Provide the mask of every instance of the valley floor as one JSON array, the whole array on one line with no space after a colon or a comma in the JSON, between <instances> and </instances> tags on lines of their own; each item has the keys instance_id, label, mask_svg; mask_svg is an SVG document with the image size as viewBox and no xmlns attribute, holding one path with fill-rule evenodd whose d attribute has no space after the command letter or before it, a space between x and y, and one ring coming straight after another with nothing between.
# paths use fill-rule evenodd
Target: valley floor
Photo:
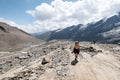
<instances>
[{"instance_id":1,"label":"valley floor","mask_svg":"<svg viewBox=\"0 0 120 80\"><path fill-rule=\"evenodd\" d=\"M17 54L17 58L19 58L14 60L19 60L20 58L20 61L14 62L14 61L10 63L15 66L14 67L6 68L4 68L8 66L7 63L5 64L7 61L3 61L2 57L1 59L2 60L1 67L0 80L119 80L120 78L120 47L119 45L105 44L101 44L95 43L97 44L92 44L88 42L80 42L81 50L80 55L79 53L78 61L74 61L74 54L70 53L72 52L71 45L75 44L73 42L63 41L62 42L58 41L56 42L52 42L48 44L45 44L40 46L36 46L30 49L26 49L24 55L20 54L19 57ZM43 57L44 58L49 62L43 65L40 63L43 61ZM11 60L7 58L9 62ZM22 59L20 56L22 55ZM27 56L25 55L26 53L27 55ZM15 55L14 59L16 57ZM40 51L42 50L43 52ZM29 51L29 56L28 54ZM4 69L9 69L7 70ZM44 56L43 54L44 52ZM16 66L15 64L16 62Z\"/></svg>"}]
</instances>

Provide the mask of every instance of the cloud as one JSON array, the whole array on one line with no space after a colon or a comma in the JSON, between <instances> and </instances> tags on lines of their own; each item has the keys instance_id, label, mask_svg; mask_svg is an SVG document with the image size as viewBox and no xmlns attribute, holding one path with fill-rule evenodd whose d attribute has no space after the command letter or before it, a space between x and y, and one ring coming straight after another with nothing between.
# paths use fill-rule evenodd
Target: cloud
<instances>
[{"instance_id":1,"label":"cloud","mask_svg":"<svg viewBox=\"0 0 120 80\"><path fill-rule=\"evenodd\" d=\"M63 28L71 25L80 24L80 23L82 24L86 24L90 22L96 21L107 16L113 15L113 14L118 12L120 11L119 6L120 8L120 0L106 0L108 1L102 0L79 0L75 2L69 1L57 0L52 1L50 4L44 3L43 3L38 6L33 10L30 10L26 11L27 13L32 15L35 19L36 17L36 21L39 26L40 23L40 27L44 27L45 30L51 30L59 28Z\"/></svg>"},{"instance_id":2,"label":"cloud","mask_svg":"<svg viewBox=\"0 0 120 80\"><path fill-rule=\"evenodd\" d=\"M94 19L92 20L94 20L105 17L112 14L120 11L119 9L120 5L120 1L118 0L107 0L109 1L101 0L79 0L75 2L69 1L57 0L55 0L50 3L52 4L43 3L35 8L35 10L30 10L26 11L27 13L32 15L35 18L40 21L46 20L59 21L66 21L70 19L74 20L78 20L80 24L81 23L88 23L85 21L90 20Z\"/></svg>"},{"instance_id":3,"label":"cloud","mask_svg":"<svg viewBox=\"0 0 120 80\"><path fill-rule=\"evenodd\" d=\"M41 3L40 5L36 6L34 10L27 10L26 13L31 15L37 20L32 23L27 25L18 25L19 27L20 28L30 33L33 32L40 32L44 31L57 29L60 28L64 28L68 26L79 24L86 24L88 23L97 21L105 17L110 16L118 12L120 12L120 0L80 0L74 1L66 0L68 1L62 0L53 0L52 2L48 4L49 3Z\"/></svg>"},{"instance_id":4,"label":"cloud","mask_svg":"<svg viewBox=\"0 0 120 80\"><path fill-rule=\"evenodd\" d=\"M55 10L54 12L54 8L51 8L53 7L45 3L40 4L42 5L36 7L34 12L34 10L30 10L26 12L33 15L32 16L38 19L39 20L43 20L50 19L54 16Z\"/></svg>"},{"instance_id":5,"label":"cloud","mask_svg":"<svg viewBox=\"0 0 120 80\"><path fill-rule=\"evenodd\" d=\"M1 17L0 18L0 22L4 22L12 26L19 26L13 21L7 20Z\"/></svg>"},{"instance_id":6,"label":"cloud","mask_svg":"<svg viewBox=\"0 0 120 80\"><path fill-rule=\"evenodd\" d=\"M0 18L0 22L4 22L14 27L16 27L23 30L24 31L29 33L42 32L43 29L41 28L43 27L39 27L40 25L34 23L32 24L23 25L19 25L13 21L7 20L1 17Z\"/></svg>"}]
</instances>

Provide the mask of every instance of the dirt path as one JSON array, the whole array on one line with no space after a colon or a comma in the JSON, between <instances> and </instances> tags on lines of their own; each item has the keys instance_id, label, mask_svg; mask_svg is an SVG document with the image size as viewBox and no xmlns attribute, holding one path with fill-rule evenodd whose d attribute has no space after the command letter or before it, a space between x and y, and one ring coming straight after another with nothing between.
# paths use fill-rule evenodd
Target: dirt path
<instances>
[{"instance_id":1,"label":"dirt path","mask_svg":"<svg viewBox=\"0 0 120 80\"><path fill-rule=\"evenodd\" d=\"M93 46L95 47L99 50L103 50L103 53L100 53L96 55L93 57L92 57L88 54L84 52L81 52L81 53L84 58L80 59L80 56L78 59L78 63L76 65L72 66L70 64L69 69L69 74L67 78L65 79L68 80L119 80L120 78L120 63L115 57L110 54L107 54L105 53L110 51L106 51L100 48L98 47L100 46ZM70 60L73 60L74 58L75 57L71 54L70 53L69 48L68 50L69 54L71 55Z\"/></svg>"},{"instance_id":2,"label":"dirt path","mask_svg":"<svg viewBox=\"0 0 120 80\"><path fill-rule=\"evenodd\" d=\"M69 70L68 69L67 76L63 77L65 78L59 79L54 78L57 76L54 70L55 69L47 69L47 71L41 76L40 76L39 80L48 80L46 79L53 80L119 80L120 78L120 63L117 58L112 55L112 54L114 54L109 52L111 51L107 51L101 48L97 45L92 45L92 47L94 47L99 50L101 50L104 52L101 52L92 57L91 56L89 53L90 52L81 52L81 53L83 57L83 58L79 55L78 59L78 63L75 64L77 65L71 65L71 62L74 61L74 54L71 53L70 49L67 49L67 53L70 55L69 64L67 66ZM107 53L111 53L109 54L105 54Z\"/></svg>"}]
</instances>

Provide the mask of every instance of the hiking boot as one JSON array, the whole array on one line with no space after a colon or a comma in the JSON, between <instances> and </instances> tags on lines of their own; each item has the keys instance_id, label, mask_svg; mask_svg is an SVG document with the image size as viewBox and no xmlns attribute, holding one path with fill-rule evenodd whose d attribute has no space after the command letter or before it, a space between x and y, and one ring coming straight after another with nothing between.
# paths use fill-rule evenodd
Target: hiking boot
<instances>
[{"instance_id":1,"label":"hiking boot","mask_svg":"<svg viewBox=\"0 0 120 80\"><path fill-rule=\"evenodd\" d=\"M77 61L77 58L75 58L75 61Z\"/></svg>"}]
</instances>

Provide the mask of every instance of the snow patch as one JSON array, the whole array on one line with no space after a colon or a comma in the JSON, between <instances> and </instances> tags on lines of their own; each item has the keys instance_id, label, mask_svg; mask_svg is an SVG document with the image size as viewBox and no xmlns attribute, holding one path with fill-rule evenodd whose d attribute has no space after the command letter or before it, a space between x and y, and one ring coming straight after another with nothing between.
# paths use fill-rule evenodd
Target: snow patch
<instances>
[{"instance_id":1,"label":"snow patch","mask_svg":"<svg viewBox=\"0 0 120 80\"><path fill-rule=\"evenodd\" d=\"M116 26L120 25L120 22L116 23L115 22L115 26Z\"/></svg>"},{"instance_id":2,"label":"snow patch","mask_svg":"<svg viewBox=\"0 0 120 80\"><path fill-rule=\"evenodd\" d=\"M58 29L54 32L59 32L63 30L64 29Z\"/></svg>"},{"instance_id":3,"label":"snow patch","mask_svg":"<svg viewBox=\"0 0 120 80\"><path fill-rule=\"evenodd\" d=\"M102 33L103 37L115 36L119 36L120 32L120 27L118 28L116 28L107 32Z\"/></svg>"},{"instance_id":4,"label":"snow patch","mask_svg":"<svg viewBox=\"0 0 120 80\"><path fill-rule=\"evenodd\" d=\"M80 31L81 30L85 30L88 26L89 25L84 25L80 27L79 30Z\"/></svg>"},{"instance_id":5,"label":"snow patch","mask_svg":"<svg viewBox=\"0 0 120 80\"><path fill-rule=\"evenodd\" d=\"M69 31L72 31L75 27L74 25Z\"/></svg>"}]
</instances>

